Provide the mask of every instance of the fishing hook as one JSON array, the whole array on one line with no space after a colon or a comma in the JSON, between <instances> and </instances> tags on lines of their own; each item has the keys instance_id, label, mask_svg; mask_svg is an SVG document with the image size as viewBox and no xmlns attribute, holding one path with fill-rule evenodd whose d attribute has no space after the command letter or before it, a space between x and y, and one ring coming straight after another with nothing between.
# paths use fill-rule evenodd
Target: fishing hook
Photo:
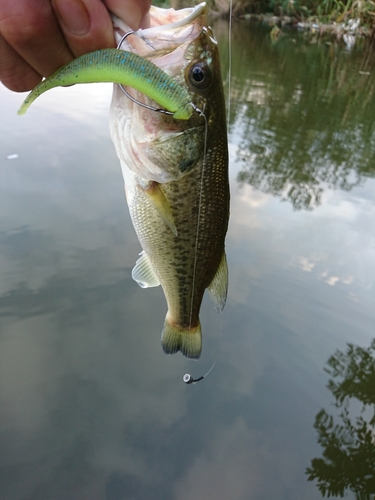
<instances>
[{"instance_id":1,"label":"fishing hook","mask_svg":"<svg viewBox=\"0 0 375 500\"><path fill-rule=\"evenodd\" d=\"M174 115L174 113L162 108L156 108L147 104L143 103L136 99L127 92L122 84L119 84L120 88L125 95L133 102L147 109L167 115L172 116ZM117 46L117 49L120 49L122 44L129 35L136 33L133 29L132 31L129 31L122 36ZM203 114L203 111L198 108L195 104L191 102L190 104L197 113L201 115ZM142 35L142 40L154 50L156 50L152 43L143 36Z\"/></svg>"},{"instance_id":2,"label":"fishing hook","mask_svg":"<svg viewBox=\"0 0 375 500\"><path fill-rule=\"evenodd\" d=\"M172 116L175 114L162 108L156 108L146 104L139 101L133 97L127 92L122 84L119 84L120 88L125 95L133 102L147 109L168 115ZM129 31L122 36L117 46L117 49L120 49L122 44L128 36L135 33L134 29L133 31ZM150 46L155 50L155 47L144 37L141 38Z\"/></svg>"}]
</instances>

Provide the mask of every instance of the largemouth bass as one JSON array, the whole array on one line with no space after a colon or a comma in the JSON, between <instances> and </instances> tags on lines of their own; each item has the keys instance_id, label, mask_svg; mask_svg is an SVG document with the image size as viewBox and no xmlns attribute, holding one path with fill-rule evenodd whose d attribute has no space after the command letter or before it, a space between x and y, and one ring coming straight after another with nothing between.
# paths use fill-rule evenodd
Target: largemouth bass
<instances>
[{"instance_id":1,"label":"largemouth bass","mask_svg":"<svg viewBox=\"0 0 375 500\"><path fill-rule=\"evenodd\" d=\"M133 224L143 250L131 274L141 287L162 286L168 306L161 341L164 351L170 354L180 351L189 358L199 358L202 347L202 338L199 313L203 295L207 288L216 309L220 312L226 303L228 273L224 247L229 215L228 159L225 108L217 44L206 20L206 4L201 4L194 8L178 10L151 7L150 14L151 27L134 33L127 37L121 48L139 55L154 63L188 91L191 101L202 113L194 112L189 119L183 121L145 108L132 101L115 84L110 114L111 135L122 166L126 196ZM134 98L147 105L156 107L155 102L138 91L126 86L127 92ZM131 29L119 19L113 18L117 41Z\"/></svg>"}]
</instances>

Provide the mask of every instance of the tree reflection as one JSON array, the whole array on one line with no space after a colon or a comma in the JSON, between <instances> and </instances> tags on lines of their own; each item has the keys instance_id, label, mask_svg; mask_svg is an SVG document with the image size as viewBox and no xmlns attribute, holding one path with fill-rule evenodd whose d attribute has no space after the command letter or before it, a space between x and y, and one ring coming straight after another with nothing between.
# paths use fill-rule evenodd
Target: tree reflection
<instances>
[{"instance_id":1,"label":"tree reflection","mask_svg":"<svg viewBox=\"0 0 375 500\"><path fill-rule=\"evenodd\" d=\"M311 43L311 35L308 39L296 33L283 37L273 44L269 35L270 27L253 24L235 24L232 31L231 112L230 129L238 145L236 162L242 162L238 180L242 183L248 183L263 191L290 201L295 209L311 209L320 204L323 190L327 188L349 190L375 175L375 76L373 70L375 63L375 54L372 45L357 46L350 52L343 47L331 42ZM215 32L223 48L227 34L227 25L218 23L215 27ZM222 63L223 75L227 74L228 61L227 50L222 49Z\"/></svg>"},{"instance_id":2,"label":"tree reflection","mask_svg":"<svg viewBox=\"0 0 375 500\"><path fill-rule=\"evenodd\" d=\"M314 427L318 430L318 441L324 449L322 458L314 458L306 472L310 481L317 480L317 485L323 496L338 496L342 497L347 489L353 491L359 500L370 500L375 498L375 348L375 338L368 349L363 348L349 344L346 352L337 351L328 361L328 366L326 370L331 376L328 386L335 398L335 406L340 409L340 424L335 423L334 417L330 415L323 409L316 415ZM357 406L359 401L361 408L360 415L352 419L349 410L349 402Z\"/></svg>"}]
</instances>

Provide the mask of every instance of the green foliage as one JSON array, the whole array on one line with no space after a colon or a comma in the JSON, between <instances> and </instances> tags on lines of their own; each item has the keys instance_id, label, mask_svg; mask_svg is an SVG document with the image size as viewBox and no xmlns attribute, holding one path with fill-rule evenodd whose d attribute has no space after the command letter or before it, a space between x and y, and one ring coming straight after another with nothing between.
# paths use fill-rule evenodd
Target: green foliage
<instances>
[{"instance_id":1,"label":"green foliage","mask_svg":"<svg viewBox=\"0 0 375 500\"><path fill-rule=\"evenodd\" d=\"M323 22L344 21L350 19L360 18L362 24L372 27L374 23L375 15L375 3L371 0L207 0L209 9L218 13L222 16L228 16L230 11L230 6L232 2L232 14L234 17L239 16L245 13L272 13L278 16L290 16L300 19L316 18ZM200 0L175 0L174 2L170 0L154 0L153 4L159 7L167 8L174 4L175 8L185 8L200 3Z\"/></svg>"},{"instance_id":2,"label":"green foliage","mask_svg":"<svg viewBox=\"0 0 375 500\"><path fill-rule=\"evenodd\" d=\"M161 8L169 8L170 6L170 0L153 0L152 3L154 5Z\"/></svg>"},{"instance_id":3,"label":"green foliage","mask_svg":"<svg viewBox=\"0 0 375 500\"><path fill-rule=\"evenodd\" d=\"M319 489L323 497L328 496L343 497L347 488L355 493L358 500L371 500L375 499L375 401L375 339L373 339L368 349L349 344L346 352L337 351L328 361L328 366L326 370L332 377L327 386L336 398L336 406L342 409L339 415L340 424L335 424L334 418L323 409L316 415L314 426L318 433L318 441L323 449L323 457L311 459L311 466L306 469L309 481L316 480ZM349 407L350 398L354 398L363 404L362 412L371 409L373 417L368 421L361 415L357 416L353 423L350 418Z\"/></svg>"},{"instance_id":4,"label":"green foliage","mask_svg":"<svg viewBox=\"0 0 375 500\"><path fill-rule=\"evenodd\" d=\"M350 18L355 19L360 18L363 24L373 25L375 13L375 4L370 0L347 0L345 1L341 0L322 0L324 1L317 2L315 8L315 12L322 21L342 21Z\"/></svg>"},{"instance_id":5,"label":"green foliage","mask_svg":"<svg viewBox=\"0 0 375 500\"><path fill-rule=\"evenodd\" d=\"M308 18L314 14L314 7L313 3L309 0L302 1L298 0L269 0L265 3L266 11L271 12L277 15L284 16L282 15L294 16L298 18Z\"/></svg>"},{"instance_id":6,"label":"green foliage","mask_svg":"<svg viewBox=\"0 0 375 500\"><path fill-rule=\"evenodd\" d=\"M354 397L364 404L375 404L375 361L374 357L375 351L375 338L368 349L348 344L348 349L346 353L338 351L328 360L328 368L325 369L333 378L328 382L328 387L335 397L337 402L340 406L344 403L345 399ZM375 416L370 423L375 424ZM341 379L339 382L336 381L337 377Z\"/></svg>"}]
</instances>

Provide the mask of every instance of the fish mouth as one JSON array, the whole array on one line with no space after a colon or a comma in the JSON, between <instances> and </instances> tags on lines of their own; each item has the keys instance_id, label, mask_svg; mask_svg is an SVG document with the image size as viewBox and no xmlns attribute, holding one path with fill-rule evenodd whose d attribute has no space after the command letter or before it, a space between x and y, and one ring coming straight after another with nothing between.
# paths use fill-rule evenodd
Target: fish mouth
<instances>
[{"instance_id":1,"label":"fish mouth","mask_svg":"<svg viewBox=\"0 0 375 500\"><path fill-rule=\"evenodd\" d=\"M207 23L206 17L207 5L203 2L194 7L177 10L171 8L167 9L151 6L149 12L150 27L133 31L120 18L113 16L113 22L115 37L120 49L132 52L149 60L183 85L186 85L182 73L188 63L187 56L188 48L200 35ZM144 97L130 89L128 92L135 98L144 102ZM124 40L123 36L127 34L131 35Z\"/></svg>"},{"instance_id":2,"label":"fish mouth","mask_svg":"<svg viewBox=\"0 0 375 500\"><path fill-rule=\"evenodd\" d=\"M113 22L115 37L120 49L134 53L149 60L182 85L186 86L184 70L189 63L189 48L193 42L199 39L200 35L206 24L207 4L203 2L194 7L177 10L160 8L151 5L149 12L150 27L133 31L118 17L113 16ZM143 94L127 86L127 92L135 99L145 104L150 104L149 99ZM123 38L125 34L130 34L124 41ZM199 108L201 103L195 103Z\"/></svg>"}]
</instances>

